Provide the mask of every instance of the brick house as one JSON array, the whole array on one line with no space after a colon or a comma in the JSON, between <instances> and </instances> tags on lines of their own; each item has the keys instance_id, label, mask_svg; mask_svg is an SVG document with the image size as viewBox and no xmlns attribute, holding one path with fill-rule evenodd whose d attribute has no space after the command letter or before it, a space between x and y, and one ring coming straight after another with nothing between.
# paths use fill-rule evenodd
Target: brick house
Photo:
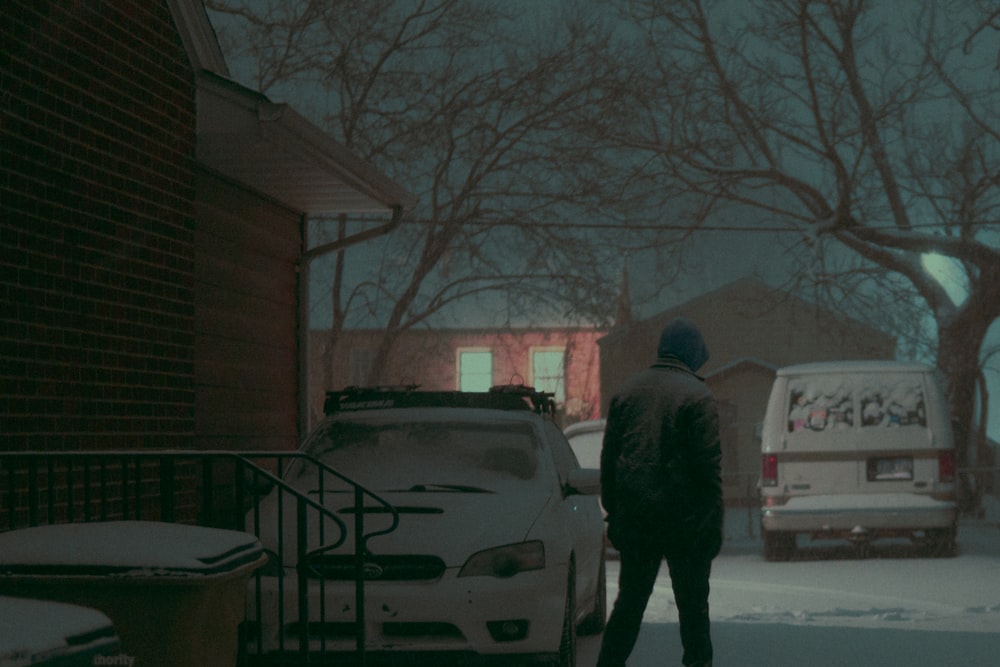
<instances>
[{"instance_id":1,"label":"brick house","mask_svg":"<svg viewBox=\"0 0 1000 667\"><path fill-rule=\"evenodd\" d=\"M412 199L403 189L354 156L292 110L231 81L201 0L113 0L96 4L10 0L0 14L0 206L0 291L0 417L4 450L67 449L204 448L278 449L295 447L305 413L305 272L308 268L306 220L319 214L380 212L387 231Z\"/></svg>"},{"instance_id":2,"label":"brick house","mask_svg":"<svg viewBox=\"0 0 1000 667\"><path fill-rule=\"evenodd\" d=\"M471 329L416 330L403 333L394 347L389 363L389 382L393 384L417 384L425 389L482 391L495 384L523 383L554 393L565 423L598 417L601 398L597 340L607 332L595 328L579 327L533 327L490 330ZM381 332L348 329L338 338L332 355L328 354L329 331L312 331L310 348L312 364L310 402L314 419L322 415L322 402L325 390L367 384L367 376Z\"/></svg>"},{"instance_id":3,"label":"brick house","mask_svg":"<svg viewBox=\"0 0 1000 667\"><path fill-rule=\"evenodd\" d=\"M729 499L753 497L759 469L759 429L776 368L790 364L837 359L890 359L895 357L896 339L881 331L756 280L747 278L736 281L646 319L614 328L599 341L603 415L611 397L627 376L647 366L654 360L660 333L665 324L677 316L688 317L702 329L711 357L700 372L716 395L720 408L726 494Z\"/></svg>"}]
</instances>

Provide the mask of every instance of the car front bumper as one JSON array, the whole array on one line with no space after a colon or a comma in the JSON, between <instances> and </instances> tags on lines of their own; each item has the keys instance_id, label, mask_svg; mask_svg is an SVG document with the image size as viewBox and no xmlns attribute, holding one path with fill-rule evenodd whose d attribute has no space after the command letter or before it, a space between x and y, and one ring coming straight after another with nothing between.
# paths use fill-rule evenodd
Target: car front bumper
<instances>
[{"instance_id":1,"label":"car front bumper","mask_svg":"<svg viewBox=\"0 0 1000 667\"><path fill-rule=\"evenodd\" d=\"M440 579L430 582L366 582L364 589L364 644L366 651L408 653L463 652L476 656L549 654L557 652L561 637L568 572L565 566L520 573L510 578L478 577L457 577L457 569L449 569ZM311 653L353 652L357 646L356 591L354 582L308 580L308 625L300 623L296 574L288 569L285 577L261 576L259 585L252 579L248 593L248 637L251 654L294 653L304 649ZM308 638L303 642L303 629L308 628ZM506 630L509 635L496 636Z\"/></svg>"}]
</instances>

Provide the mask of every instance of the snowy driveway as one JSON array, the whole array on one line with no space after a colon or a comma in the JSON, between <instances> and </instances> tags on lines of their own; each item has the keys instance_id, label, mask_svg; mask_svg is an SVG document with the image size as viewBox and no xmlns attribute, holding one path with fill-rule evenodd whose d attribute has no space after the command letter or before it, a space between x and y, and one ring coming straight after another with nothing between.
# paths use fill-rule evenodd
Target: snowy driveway
<instances>
[{"instance_id":1,"label":"snowy driveway","mask_svg":"<svg viewBox=\"0 0 1000 667\"><path fill-rule=\"evenodd\" d=\"M910 547L889 546L875 552L882 557L860 560L836 543L804 547L795 562L765 563L756 543L729 544L713 567L711 599L716 667L781 667L807 664L811 667L916 667L960 664L964 667L994 667L1000 664L1000 529L996 525L962 525L959 536L960 556L948 559L923 558ZM644 624L629 667L660 667L680 664L680 646L672 597L665 565L644 619ZM600 637L580 637L579 667L592 667L596 662ZM617 591L618 562L608 561L609 605Z\"/></svg>"}]
</instances>

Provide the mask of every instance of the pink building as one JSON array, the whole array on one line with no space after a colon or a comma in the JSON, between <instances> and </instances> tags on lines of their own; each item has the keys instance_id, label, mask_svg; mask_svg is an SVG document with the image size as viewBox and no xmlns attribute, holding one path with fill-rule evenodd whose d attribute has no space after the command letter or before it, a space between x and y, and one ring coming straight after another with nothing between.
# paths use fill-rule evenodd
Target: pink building
<instances>
[{"instance_id":1,"label":"pink building","mask_svg":"<svg viewBox=\"0 0 1000 667\"><path fill-rule=\"evenodd\" d=\"M549 327L498 330L458 329L409 331L401 335L390 356L387 382L393 384L416 384L425 389L481 391L498 384L522 383L553 393L566 424L598 417L601 403L599 349L596 341L608 332L597 328ZM310 367L309 402L313 420L322 416L322 402L326 390L365 384L381 332L373 330L350 330L342 333L331 350L329 331L312 331L310 337Z\"/></svg>"}]
</instances>

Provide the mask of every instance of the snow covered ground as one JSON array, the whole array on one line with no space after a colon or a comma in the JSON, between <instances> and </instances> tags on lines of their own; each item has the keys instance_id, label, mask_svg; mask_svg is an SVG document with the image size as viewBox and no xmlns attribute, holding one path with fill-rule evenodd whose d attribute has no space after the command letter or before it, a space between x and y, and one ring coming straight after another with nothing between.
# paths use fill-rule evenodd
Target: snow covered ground
<instances>
[{"instance_id":1,"label":"snow covered ground","mask_svg":"<svg viewBox=\"0 0 1000 667\"><path fill-rule=\"evenodd\" d=\"M729 540L713 567L711 605L716 667L738 667L808 665L812 667L934 667L953 664L965 667L995 667L1000 664L1000 527L993 522L964 523L959 530L959 554L956 558L930 559L906 542L875 546L873 557L858 561L849 545L836 542L802 543L798 556L792 562L768 563L762 558L759 542L750 538ZM644 618L643 628L628 667L680 665L681 651L671 590L665 565ZM580 637L579 667L594 666L601 637ZM617 591L618 562L608 561L609 610Z\"/></svg>"}]
</instances>

